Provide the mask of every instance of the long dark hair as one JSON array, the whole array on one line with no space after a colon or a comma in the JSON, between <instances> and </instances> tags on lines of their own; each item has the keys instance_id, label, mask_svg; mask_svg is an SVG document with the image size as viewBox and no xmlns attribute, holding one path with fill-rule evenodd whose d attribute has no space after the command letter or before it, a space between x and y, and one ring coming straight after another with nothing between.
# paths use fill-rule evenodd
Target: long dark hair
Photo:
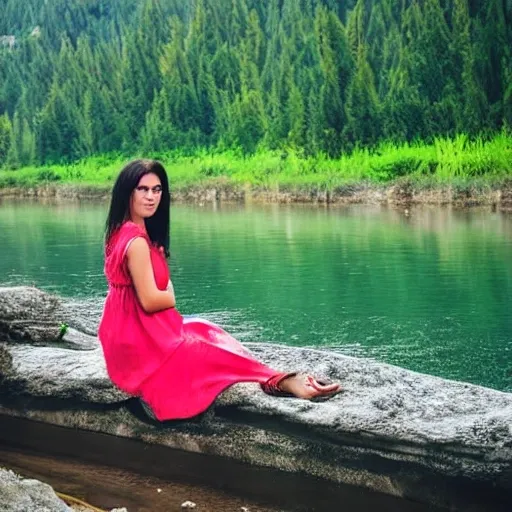
<instances>
[{"instance_id":1,"label":"long dark hair","mask_svg":"<svg viewBox=\"0 0 512 512\"><path fill-rule=\"evenodd\" d=\"M110 206L105 228L105 242L107 243L112 235L129 217L131 195L143 176L150 173L157 175L160 180L162 188L162 193L159 205L154 215L144 220L147 232L151 241L158 246L163 248L166 256L169 257L170 201L170 194L168 177L162 164L154 160L139 159L130 162L123 168L117 178L112 191Z\"/></svg>"}]
</instances>

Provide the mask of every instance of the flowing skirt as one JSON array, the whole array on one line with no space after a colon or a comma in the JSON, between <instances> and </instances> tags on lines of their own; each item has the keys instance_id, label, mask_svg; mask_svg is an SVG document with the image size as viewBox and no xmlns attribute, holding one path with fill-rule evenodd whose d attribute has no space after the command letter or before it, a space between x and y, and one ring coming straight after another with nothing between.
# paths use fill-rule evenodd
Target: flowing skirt
<instances>
[{"instance_id":1,"label":"flowing skirt","mask_svg":"<svg viewBox=\"0 0 512 512\"><path fill-rule=\"evenodd\" d=\"M190 418L203 412L209 407L220 393L233 384L241 382L251 382L264 383L278 372L261 363L237 340L215 324L199 318L184 318L183 330L184 340L168 359L163 362L162 366L141 384L140 396L148 404L157 419L161 421L165 420Z\"/></svg>"}]
</instances>

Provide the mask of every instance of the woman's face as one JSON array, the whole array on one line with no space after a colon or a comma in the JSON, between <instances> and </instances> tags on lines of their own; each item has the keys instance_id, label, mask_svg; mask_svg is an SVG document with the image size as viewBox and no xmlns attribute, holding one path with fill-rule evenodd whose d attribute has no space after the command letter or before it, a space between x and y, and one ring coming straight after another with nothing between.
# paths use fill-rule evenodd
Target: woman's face
<instances>
[{"instance_id":1,"label":"woman's face","mask_svg":"<svg viewBox=\"0 0 512 512\"><path fill-rule=\"evenodd\" d=\"M161 200L162 190L161 182L157 175L153 173L150 173L143 176L139 181L137 187L133 190L130 203L130 217L132 221L136 222L152 216L156 211Z\"/></svg>"}]
</instances>

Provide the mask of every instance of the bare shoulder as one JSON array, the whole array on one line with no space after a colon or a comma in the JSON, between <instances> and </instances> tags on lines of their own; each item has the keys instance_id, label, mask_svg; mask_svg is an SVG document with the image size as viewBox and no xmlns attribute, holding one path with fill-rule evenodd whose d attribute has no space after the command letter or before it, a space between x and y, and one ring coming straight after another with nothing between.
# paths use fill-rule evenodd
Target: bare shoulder
<instances>
[{"instance_id":1,"label":"bare shoulder","mask_svg":"<svg viewBox=\"0 0 512 512\"><path fill-rule=\"evenodd\" d=\"M132 221L126 221L120 226L120 231L128 233L139 233L144 234L144 230L137 224Z\"/></svg>"},{"instance_id":2,"label":"bare shoulder","mask_svg":"<svg viewBox=\"0 0 512 512\"><path fill-rule=\"evenodd\" d=\"M149 245L146 239L142 236L136 236L130 243L127 249L127 255L129 259L133 258L142 257L149 255L150 251Z\"/></svg>"}]
</instances>

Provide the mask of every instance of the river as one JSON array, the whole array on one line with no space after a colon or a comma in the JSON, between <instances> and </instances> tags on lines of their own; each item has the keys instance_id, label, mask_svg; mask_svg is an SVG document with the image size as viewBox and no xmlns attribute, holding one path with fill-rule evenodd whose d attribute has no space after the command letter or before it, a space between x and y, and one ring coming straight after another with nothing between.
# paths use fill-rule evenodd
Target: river
<instances>
[{"instance_id":1,"label":"river","mask_svg":"<svg viewBox=\"0 0 512 512\"><path fill-rule=\"evenodd\" d=\"M243 341L266 341L301 346L326 347L352 356L372 358L421 372L512 392L512 215L482 209L460 210L436 207L423 207L401 210L380 206L323 207L290 205L174 204L171 210L171 269L180 312L201 315L220 324ZM7 200L0 201L0 285L30 284L83 303L97 320L106 291L102 265L102 233L108 204L97 202L73 202L51 203Z\"/></svg>"}]
</instances>

